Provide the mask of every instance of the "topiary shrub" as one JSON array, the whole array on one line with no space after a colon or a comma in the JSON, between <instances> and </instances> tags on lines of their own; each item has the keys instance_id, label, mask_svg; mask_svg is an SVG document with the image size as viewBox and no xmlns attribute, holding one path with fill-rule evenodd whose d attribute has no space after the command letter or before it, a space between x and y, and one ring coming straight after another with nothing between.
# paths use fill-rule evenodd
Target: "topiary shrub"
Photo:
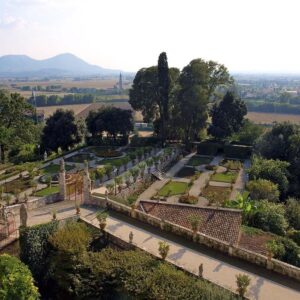
<instances>
[{"instance_id":1,"label":"topiary shrub","mask_svg":"<svg viewBox=\"0 0 300 300\"><path fill-rule=\"evenodd\" d=\"M180 204L181 203L190 204L194 204L198 203L198 197L192 195L186 194L182 195L181 195L179 199Z\"/></svg>"},{"instance_id":2,"label":"topiary shrub","mask_svg":"<svg viewBox=\"0 0 300 300\"><path fill-rule=\"evenodd\" d=\"M225 145L224 148L224 153L226 157L232 158L245 159L250 157L252 153L252 148L251 146L237 145Z\"/></svg>"},{"instance_id":3,"label":"topiary shrub","mask_svg":"<svg viewBox=\"0 0 300 300\"><path fill-rule=\"evenodd\" d=\"M39 295L38 288L34 285L34 281L31 273L28 267L24 264L17 258L6 254L2 254L4 255L0 255L0 299L4 299L11 300L15 299L22 300L32 300L39 299Z\"/></svg>"},{"instance_id":4,"label":"topiary shrub","mask_svg":"<svg viewBox=\"0 0 300 300\"><path fill-rule=\"evenodd\" d=\"M223 150L223 144L215 142L205 141L201 142L197 145L197 153L201 155L208 155L215 156L218 152Z\"/></svg>"}]
</instances>

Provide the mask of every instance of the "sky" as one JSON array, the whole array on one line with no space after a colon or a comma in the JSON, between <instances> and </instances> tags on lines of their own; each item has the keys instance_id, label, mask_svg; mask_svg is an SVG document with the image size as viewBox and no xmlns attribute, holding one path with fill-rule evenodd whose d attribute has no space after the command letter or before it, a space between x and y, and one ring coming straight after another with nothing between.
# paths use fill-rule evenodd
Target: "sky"
<instances>
[{"instance_id":1,"label":"sky","mask_svg":"<svg viewBox=\"0 0 300 300\"><path fill-rule=\"evenodd\" d=\"M133 71L156 64L159 53L166 51L168 56L169 66L182 68L195 58L202 58L206 60L213 60L223 64L232 72L270 72L300 73L300 0L295 0L0 0L0 56L10 54L24 54L37 59L44 59L62 53L72 53L90 63L105 67Z\"/></svg>"}]
</instances>

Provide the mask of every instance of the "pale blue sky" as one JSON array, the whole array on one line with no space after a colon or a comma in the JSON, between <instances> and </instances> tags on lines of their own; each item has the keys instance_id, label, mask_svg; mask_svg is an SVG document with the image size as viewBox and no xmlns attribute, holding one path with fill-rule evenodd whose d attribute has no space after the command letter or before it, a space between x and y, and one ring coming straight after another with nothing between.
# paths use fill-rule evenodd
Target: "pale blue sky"
<instances>
[{"instance_id":1,"label":"pale blue sky","mask_svg":"<svg viewBox=\"0 0 300 300\"><path fill-rule=\"evenodd\" d=\"M13 54L25 54L38 59L42 59L62 53L70 52L93 64L109 68L118 68L129 71L135 71L142 67L155 64L160 51L167 51L170 65L181 68L194 58L212 59L224 64L232 71L271 71L300 72L300 0L146 0L0 0L0 55Z\"/></svg>"}]
</instances>

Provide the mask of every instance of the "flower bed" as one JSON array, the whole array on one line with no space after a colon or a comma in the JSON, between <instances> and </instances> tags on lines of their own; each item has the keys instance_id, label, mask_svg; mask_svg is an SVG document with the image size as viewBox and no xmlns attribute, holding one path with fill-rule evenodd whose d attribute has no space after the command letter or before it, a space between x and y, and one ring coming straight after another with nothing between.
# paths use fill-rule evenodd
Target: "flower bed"
<instances>
[{"instance_id":1,"label":"flower bed","mask_svg":"<svg viewBox=\"0 0 300 300\"><path fill-rule=\"evenodd\" d=\"M212 157L202 156L196 155L194 156L188 161L187 165L193 166L197 166L209 164L212 160Z\"/></svg>"},{"instance_id":2,"label":"flower bed","mask_svg":"<svg viewBox=\"0 0 300 300\"><path fill-rule=\"evenodd\" d=\"M217 173L213 175L212 175L210 179L213 181L223 182L228 183L233 183L235 182L237 178L237 174L236 172L228 171L224 173Z\"/></svg>"},{"instance_id":3,"label":"flower bed","mask_svg":"<svg viewBox=\"0 0 300 300\"><path fill-rule=\"evenodd\" d=\"M184 178L190 178L194 176L196 172L196 170L194 168L190 167L185 167L181 168L176 174L175 177Z\"/></svg>"},{"instance_id":4,"label":"flower bed","mask_svg":"<svg viewBox=\"0 0 300 300\"><path fill-rule=\"evenodd\" d=\"M209 185L203 189L201 195L209 200L210 204L217 204L215 205L221 204L225 201L228 200L231 192L231 189L226 187L211 186Z\"/></svg>"},{"instance_id":5,"label":"flower bed","mask_svg":"<svg viewBox=\"0 0 300 300\"><path fill-rule=\"evenodd\" d=\"M79 163L84 163L86 161L94 160L93 159L92 155L84 153L80 153L82 154L77 154L68 158L65 159L66 162Z\"/></svg>"},{"instance_id":6,"label":"flower bed","mask_svg":"<svg viewBox=\"0 0 300 300\"><path fill-rule=\"evenodd\" d=\"M91 148L87 150L91 152L94 154L98 157L110 158L122 156L122 152L119 151L112 148L94 147Z\"/></svg>"}]
</instances>

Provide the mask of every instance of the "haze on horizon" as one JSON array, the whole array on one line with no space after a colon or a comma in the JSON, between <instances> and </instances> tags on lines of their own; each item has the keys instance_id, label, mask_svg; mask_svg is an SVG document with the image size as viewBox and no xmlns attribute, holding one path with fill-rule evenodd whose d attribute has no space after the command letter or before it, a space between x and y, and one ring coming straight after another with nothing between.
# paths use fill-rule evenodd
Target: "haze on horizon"
<instances>
[{"instance_id":1,"label":"haze on horizon","mask_svg":"<svg viewBox=\"0 0 300 300\"><path fill-rule=\"evenodd\" d=\"M62 53L70 52L89 62L106 68L121 69L128 71L136 71L142 67L156 64L159 53L163 51L167 52L170 66L182 67L189 63L191 59L200 58L215 60L226 65L231 72L251 72L270 73L274 72L291 73L300 73L300 43L299 36L300 20L299 16L300 4L299 0L243 0L212 0L208 1L198 0L159 0L144 1L138 0L112 0L108 1L88 0L0 0L0 56L10 54L24 54L37 59L43 59Z\"/></svg>"}]
</instances>

